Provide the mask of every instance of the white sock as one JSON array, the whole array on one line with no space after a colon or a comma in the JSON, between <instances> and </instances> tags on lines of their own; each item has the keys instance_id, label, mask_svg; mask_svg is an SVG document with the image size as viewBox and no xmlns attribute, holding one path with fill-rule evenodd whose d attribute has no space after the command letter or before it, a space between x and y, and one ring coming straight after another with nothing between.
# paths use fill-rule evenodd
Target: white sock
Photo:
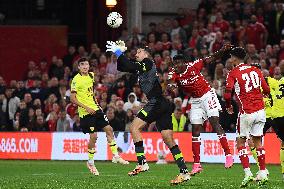
<instances>
[{"instance_id":1,"label":"white sock","mask_svg":"<svg viewBox=\"0 0 284 189\"><path fill-rule=\"evenodd\" d=\"M94 165L94 160L90 159L88 161L89 164Z\"/></svg>"},{"instance_id":2,"label":"white sock","mask_svg":"<svg viewBox=\"0 0 284 189\"><path fill-rule=\"evenodd\" d=\"M244 171L246 176L253 176L253 174L251 172L250 168L245 168Z\"/></svg>"}]
</instances>

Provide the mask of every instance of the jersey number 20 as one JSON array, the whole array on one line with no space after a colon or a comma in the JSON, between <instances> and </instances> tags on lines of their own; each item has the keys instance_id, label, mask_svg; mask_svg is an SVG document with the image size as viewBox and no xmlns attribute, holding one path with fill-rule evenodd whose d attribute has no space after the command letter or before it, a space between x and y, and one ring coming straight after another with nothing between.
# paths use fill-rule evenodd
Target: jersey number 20
<instances>
[{"instance_id":1,"label":"jersey number 20","mask_svg":"<svg viewBox=\"0 0 284 189\"><path fill-rule=\"evenodd\" d=\"M249 74L247 73L242 74L242 79L246 82L245 84L245 88L246 92L248 92L252 90L254 88L259 88L260 86L260 80L258 74L254 71L250 72Z\"/></svg>"}]
</instances>

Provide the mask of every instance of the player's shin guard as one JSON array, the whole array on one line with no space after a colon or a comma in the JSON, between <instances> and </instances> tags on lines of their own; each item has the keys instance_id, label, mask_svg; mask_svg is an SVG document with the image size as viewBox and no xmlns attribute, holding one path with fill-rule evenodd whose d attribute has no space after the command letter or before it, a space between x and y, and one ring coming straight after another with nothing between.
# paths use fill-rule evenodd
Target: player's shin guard
<instances>
[{"instance_id":1,"label":"player's shin guard","mask_svg":"<svg viewBox=\"0 0 284 189\"><path fill-rule=\"evenodd\" d=\"M280 158L282 170L282 174L284 174L284 147L281 147L280 152Z\"/></svg>"},{"instance_id":2,"label":"player's shin guard","mask_svg":"<svg viewBox=\"0 0 284 189\"><path fill-rule=\"evenodd\" d=\"M115 156L118 156L118 149L115 141L114 140L110 143L109 144L112 154Z\"/></svg>"},{"instance_id":3,"label":"player's shin guard","mask_svg":"<svg viewBox=\"0 0 284 189\"><path fill-rule=\"evenodd\" d=\"M256 150L259 164L259 168L260 170L264 170L266 169L265 162L265 151L263 147L261 148L257 148Z\"/></svg>"},{"instance_id":4,"label":"player's shin guard","mask_svg":"<svg viewBox=\"0 0 284 189\"><path fill-rule=\"evenodd\" d=\"M88 160L89 164L94 164L94 155L96 151L95 152L95 148L91 148L93 149L88 149Z\"/></svg>"},{"instance_id":5,"label":"player's shin guard","mask_svg":"<svg viewBox=\"0 0 284 189\"><path fill-rule=\"evenodd\" d=\"M255 160L258 166L259 166L258 158L257 154L256 149L255 147L251 147L250 149L253 157Z\"/></svg>"},{"instance_id":6,"label":"player's shin guard","mask_svg":"<svg viewBox=\"0 0 284 189\"><path fill-rule=\"evenodd\" d=\"M178 146L179 145L174 145L176 146L173 146L170 150L174 158L176 163L178 166L180 170L180 173L184 173L184 174L188 173L187 167L184 160L183 156Z\"/></svg>"},{"instance_id":7,"label":"player's shin guard","mask_svg":"<svg viewBox=\"0 0 284 189\"><path fill-rule=\"evenodd\" d=\"M231 154L227 139L225 134L221 134L223 135L218 135L219 140L224 151L225 155L227 155Z\"/></svg>"},{"instance_id":8,"label":"player's shin guard","mask_svg":"<svg viewBox=\"0 0 284 189\"><path fill-rule=\"evenodd\" d=\"M146 163L146 160L144 152L143 141L140 141L135 143L134 142L136 155L137 156L137 160L139 165L142 165Z\"/></svg>"},{"instance_id":9,"label":"player's shin guard","mask_svg":"<svg viewBox=\"0 0 284 189\"><path fill-rule=\"evenodd\" d=\"M239 157L241 162L244 169L250 168L248 153L245 146L242 146L238 148L239 153Z\"/></svg>"},{"instance_id":10,"label":"player's shin guard","mask_svg":"<svg viewBox=\"0 0 284 189\"><path fill-rule=\"evenodd\" d=\"M200 149L201 141L200 137L192 137L192 147L193 155L194 163L200 163Z\"/></svg>"}]
</instances>

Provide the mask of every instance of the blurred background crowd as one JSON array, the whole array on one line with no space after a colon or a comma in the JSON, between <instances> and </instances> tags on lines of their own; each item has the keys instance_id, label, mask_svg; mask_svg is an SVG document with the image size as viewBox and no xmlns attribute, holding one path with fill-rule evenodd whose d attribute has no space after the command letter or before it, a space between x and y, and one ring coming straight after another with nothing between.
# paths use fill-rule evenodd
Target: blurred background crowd
<instances>
[{"instance_id":1,"label":"blurred background crowd","mask_svg":"<svg viewBox=\"0 0 284 189\"><path fill-rule=\"evenodd\" d=\"M202 0L196 10L178 8L176 18L166 18L160 23L151 22L145 31L141 31L136 27L123 29L121 35L118 39L125 41L128 50L124 53L131 59L135 59L136 48L147 46L151 48L165 96L172 100L176 108L172 116L175 131L191 131L191 126L187 114L190 109L188 102L189 97L181 93L176 97L172 97L166 90L166 81L173 56L179 53L185 53L190 61L205 57L220 49L225 42L229 42L234 45L244 47L248 54L247 63L259 63L265 76L280 78L284 72L284 2L264 1L249 1ZM90 47L69 45L68 51L64 57L53 56L50 65L44 58L39 62L29 61L26 73L26 77L18 81L12 80L8 83L0 75L0 131L57 131L61 132L80 131L80 119L77 112L77 107L70 102L70 82L73 76L78 73L77 60L82 57L89 57L90 71L95 72L96 86L95 92L99 103L106 114L114 131L129 131L130 124L137 113L148 100L137 83L137 76L117 71L117 62L115 56L104 52L104 47L99 47L95 42ZM225 103L222 97L224 90L226 76L233 66L227 56L209 65L206 65L202 71L207 80L216 91L223 109L220 113L221 124L227 132L235 132L235 126L238 110L235 102L233 103L235 110L233 115L228 115L225 110ZM209 123L204 122L204 132L213 132ZM156 131L155 123L148 125L145 131Z\"/></svg>"}]
</instances>

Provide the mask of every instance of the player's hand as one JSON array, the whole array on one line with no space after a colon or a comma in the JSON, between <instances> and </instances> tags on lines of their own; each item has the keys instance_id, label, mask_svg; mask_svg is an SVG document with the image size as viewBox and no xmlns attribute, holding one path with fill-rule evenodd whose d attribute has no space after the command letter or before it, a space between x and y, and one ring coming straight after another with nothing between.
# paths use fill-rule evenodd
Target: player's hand
<instances>
[{"instance_id":1,"label":"player's hand","mask_svg":"<svg viewBox=\"0 0 284 189\"><path fill-rule=\"evenodd\" d=\"M222 50L225 51L229 50L234 47L232 46L234 45L229 44L231 43L227 43L223 45Z\"/></svg>"},{"instance_id":2,"label":"player's hand","mask_svg":"<svg viewBox=\"0 0 284 189\"><path fill-rule=\"evenodd\" d=\"M92 115L96 113L96 110L95 110L91 108L87 107L85 108L88 113Z\"/></svg>"},{"instance_id":3,"label":"player's hand","mask_svg":"<svg viewBox=\"0 0 284 189\"><path fill-rule=\"evenodd\" d=\"M232 114L234 113L232 104L229 108L226 108L227 113L231 115Z\"/></svg>"},{"instance_id":4,"label":"player's hand","mask_svg":"<svg viewBox=\"0 0 284 189\"><path fill-rule=\"evenodd\" d=\"M121 52L125 52L127 49L126 45L125 47L125 42L121 40L115 42L118 47L121 51Z\"/></svg>"},{"instance_id":5,"label":"player's hand","mask_svg":"<svg viewBox=\"0 0 284 189\"><path fill-rule=\"evenodd\" d=\"M175 83L171 84L168 84L166 89L169 91L172 91L176 89L177 88L177 84Z\"/></svg>"},{"instance_id":6,"label":"player's hand","mask_svg":"<svg viewBox=\"0 0 284 189\"><path fill-rule=\"evenodd\" d=\"M107 50L105 51L109 52L113 52L114 54L117 50L121 50L120 49L116 43L112 41L107 41L107 45L106 46Z\"/></svg>"}]
</instances>

